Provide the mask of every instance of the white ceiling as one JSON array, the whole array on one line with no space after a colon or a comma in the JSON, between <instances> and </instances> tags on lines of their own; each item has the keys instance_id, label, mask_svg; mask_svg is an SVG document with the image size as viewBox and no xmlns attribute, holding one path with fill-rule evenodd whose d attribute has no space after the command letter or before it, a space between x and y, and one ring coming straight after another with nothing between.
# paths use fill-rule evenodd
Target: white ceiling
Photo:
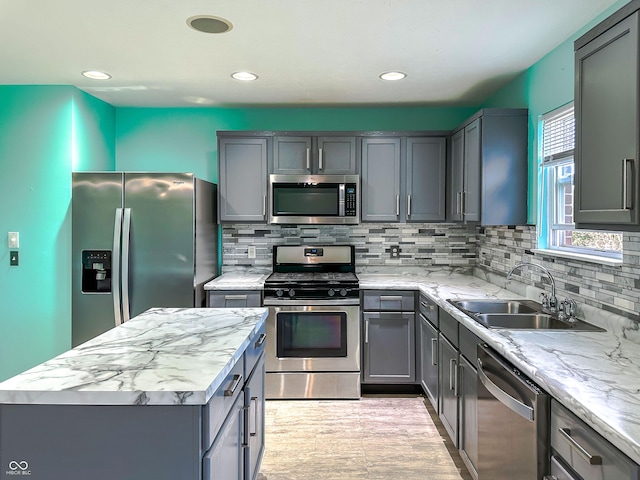
<instances>
[{"instance_id":1,"label":"white ceiling","mask_svg":"<svg viewBox=\"0 0 640 480\"><path fill-rule=\"evenodd\" d=\"M115 106L234 106L477 105L521 71L529 67L616 1L613 0L83 0L0 0L0 84L71 84ZM203 34L187 26L187 18L197 15L209 15L227 18L234 26L225 34ZM403 70L409 76L400 82L384 82L377 75L388 70ZM114 78L104 81L83 79L80 72L94 69L109 72ZM231 79L231 72L249 70L261 77L255 82L241 82Z\"/></svg>"}]
</instances>

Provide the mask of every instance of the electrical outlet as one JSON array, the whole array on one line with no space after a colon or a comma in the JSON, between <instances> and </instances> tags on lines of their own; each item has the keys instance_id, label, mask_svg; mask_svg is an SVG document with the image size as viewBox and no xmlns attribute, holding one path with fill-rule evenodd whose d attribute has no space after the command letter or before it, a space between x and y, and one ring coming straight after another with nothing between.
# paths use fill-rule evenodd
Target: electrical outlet
<instances>
[{"instance_id":1,"label":"electrical outlet","mask_svg":"<svg viewBox=\"0 0 640 480\"><path fill-rule=\"evenodd\" d=\"M19 252L17 251L10 251L10 266L19 266Z\"/></svg>"},{"instance_id":2,"label":"electrical outlet","mask_svg":"<svg viewBox=\"0 0 640 480\"><path fill-rule=\"evenodd\" d=\"M400 245L393 245L391 246L390 247L390 258L394 259L395 258L399 258L401 250L399 246Z\"/></svg>"},{"instance_id":3,"label":"electrical outlet","mask_svg":"<svg viewBox=\"0 0 640 480\"><path fill-rule=\"evenodd\" d=\"M248 258L253 259L257 258L256 257L256 247L254 246L249 246L248 249Z\"/></svg>"},{"instance_id":4,"label":"electrical outlet","mask_svg":"<svg viewBox=\"0 0 640 480\"><path fill-rule=\"evenodd\" d=\"M19 248L19 232L8 232L8 248Z\"/></svg>"}]
</instances>

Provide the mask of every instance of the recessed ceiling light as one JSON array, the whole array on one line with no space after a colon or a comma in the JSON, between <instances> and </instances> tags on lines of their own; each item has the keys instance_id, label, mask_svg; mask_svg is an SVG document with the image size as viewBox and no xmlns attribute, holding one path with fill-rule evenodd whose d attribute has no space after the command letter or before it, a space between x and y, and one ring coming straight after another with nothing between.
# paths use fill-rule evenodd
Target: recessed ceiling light
<instances>
[{"instance_id":1,"label":"recessed ceiling light","mask_svg":"<svg viewBox=\"0 0 640 480\"><path fill-rule=\"evenodd\" d=\"M211 16L199 15L187 19L187 23L191 28L204 33L216 34L228 32L233 28L231 22L223 18Z\"/></svg>"},{"instance_id":2,"label":"recessed ceiling light","mask_svg":"<svg viewBox=\"0 0 640 480\"><path fill-rule=\"evenodd\" d=\"M381 74L379 77L380 79L388 81L395 81L403 79L408 75L404 73L396 71L389 71L391 72L386 72Z\"/></svg>"},{"instance_id":3,"label":"recessed ceiling light","mask_svg":"<svg viewBox=\"0 0 640 480\"><path fill-rule=\"evenodd\" d=\"M87 71L83 71L81 74L87 78L95 80L106 80L111 78L111 75L107 73L99 71L94 70L91 70Z\"/></svg>"},{"instance_id":4,"label":"recessed ceiling light","mask_svg":"<svg viewBox=\"0 0 640 480\"><path fill-rule=\"evenodd\" d=\"M259 78L258 77L257 75L250 72L240 71L241 72L236 72L231 75L231 77L237 80L244 81L253 81Z\"/></svg>"}]
</instances>

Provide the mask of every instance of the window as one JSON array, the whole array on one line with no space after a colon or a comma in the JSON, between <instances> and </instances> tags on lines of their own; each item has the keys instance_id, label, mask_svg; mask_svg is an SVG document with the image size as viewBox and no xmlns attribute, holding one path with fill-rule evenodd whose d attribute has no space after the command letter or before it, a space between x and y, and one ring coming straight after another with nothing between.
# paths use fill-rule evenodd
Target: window
<instances>
[{"instance_id":1,"label":"window","mask_svg":"<svg viewBox=\"0 0 640 480\"><path fill-rule=\"evenodd\" d=\"M541 145L542 174L540 212L540 227L539 247L543 248L573 253L620 258L622 253L622 235L618 232L575 230L573 214L575 125L573 103L542 116L541 121L542 140Z\"/></svg>"}]
</instances>

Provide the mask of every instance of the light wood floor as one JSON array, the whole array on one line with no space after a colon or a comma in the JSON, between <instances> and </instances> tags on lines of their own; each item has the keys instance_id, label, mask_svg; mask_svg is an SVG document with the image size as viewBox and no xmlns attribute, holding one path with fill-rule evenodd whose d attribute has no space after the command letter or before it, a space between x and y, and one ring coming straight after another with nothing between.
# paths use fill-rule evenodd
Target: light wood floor
<instances>
[{"instance_id":1,"label":"light wood floor","mask_svg":"<svg viewBox=\"0 0 640 480\"><path fill-rule=\"evenodd\" d=\"M416 396L363 396L360 400L322 401L266 401L266 446L259 480L387 480L391 479L414 480L467 480L471 478L436 417L435 424L430 414L436 416L430 405L426 406L424 397Z\"/></svg>"}]
</instances>

